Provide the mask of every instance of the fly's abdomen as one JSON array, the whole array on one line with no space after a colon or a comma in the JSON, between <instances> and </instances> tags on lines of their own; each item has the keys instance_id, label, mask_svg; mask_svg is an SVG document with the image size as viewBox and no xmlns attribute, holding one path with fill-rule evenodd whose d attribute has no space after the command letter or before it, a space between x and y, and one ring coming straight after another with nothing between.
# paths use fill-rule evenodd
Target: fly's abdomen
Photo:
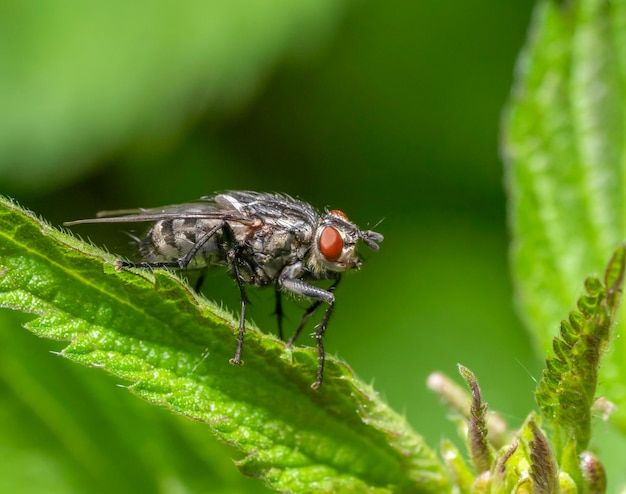
<instances>
[{"instance_id":1,"label":"fly's abdomen","mask_svg":"<svg viewBox=\"0 0 626 494\"><path fill-rule=\"evenodd\" d=\"M149 262L172 262L177 261L185 256L201 242L200 248L189 263L189 268L200 268L218 262L222 251L222 234L219 230L208 240L203 237L217 224L216 220L198 219L180 219L157 221L146 236L140 241L139 251L144 261Z\"/></svg>"}]
</instances>

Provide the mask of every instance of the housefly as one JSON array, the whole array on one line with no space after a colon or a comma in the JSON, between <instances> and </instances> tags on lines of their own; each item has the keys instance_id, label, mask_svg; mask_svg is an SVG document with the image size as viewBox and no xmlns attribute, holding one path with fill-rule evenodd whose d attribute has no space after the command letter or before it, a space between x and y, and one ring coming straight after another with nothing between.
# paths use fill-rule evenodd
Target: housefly
<instances>
[{"instance_id":1,"label":"housefly","mask_svg":"<svg viewBox=\"0 0 626 494\"><path fill-rule=\"evenodd\" d=\"M293 336L287 342L292 346L306 323L322 303L328 306L312 337L316 338L319 358L317 376L312 386L316 390L322 383L325 356L323 342L323 337L335 305L335 290L344 272L359 269L362 263L357 251L359 239L372 250L378 250L383 236L377 232L360 229L340 210L329 210L321 214L308 203L283 194L261 193L246 191L229 191L211 196L202 197L195 202L150 209L137 209L99 212L96 218L72 221L64 224L154 222L146 237L137 239L141 262L116 261L116 268L162 268L201 269L216 265L225 266L239 288L241 304L237 345L231 363L241 365L247 303L246 286L275 287L279 335L283 340L281 292L286 292L312 300ZM308 283L315 280L335 280L327 290Z\"/></svg>"}]
</instances>

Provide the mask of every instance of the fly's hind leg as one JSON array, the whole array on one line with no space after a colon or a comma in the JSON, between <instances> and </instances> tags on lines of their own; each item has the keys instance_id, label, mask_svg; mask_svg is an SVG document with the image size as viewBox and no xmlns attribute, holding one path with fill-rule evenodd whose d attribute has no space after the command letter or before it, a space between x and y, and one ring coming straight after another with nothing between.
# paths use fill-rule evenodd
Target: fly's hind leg
<instances>
[{"instance_id":1,"label":"fly's hind leg","mask_svg":"<svg viewBox=\"0 0 626 494\"><path fill-rule=\"evenodd\" d=\"M185 269L203 246L221 229L223 229L226 223L222 221L217 224L204 234L202 236L184 256L175 261L139 262L139 263L117 260L115 266L118 271L124 267L139 268L174 268Z\"/></svg>"}]
</instances>

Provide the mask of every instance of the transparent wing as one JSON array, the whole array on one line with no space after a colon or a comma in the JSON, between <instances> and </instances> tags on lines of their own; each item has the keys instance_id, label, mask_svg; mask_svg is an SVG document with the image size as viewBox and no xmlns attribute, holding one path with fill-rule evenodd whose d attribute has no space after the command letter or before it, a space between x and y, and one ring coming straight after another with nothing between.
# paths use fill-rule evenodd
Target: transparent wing
<instances>
[{"instance_id":1,"label":"transparent wing","mask_svg":"<svg viewBox=\"0 0 626 494\"><path fill-rule=\"evenodd\" d=\"M246 222L250 220L238 211L231 209L225 209L218 204L214 202L208 197L205 201L202 197L203 202L196 202L165 206L156 208L141 208L104 211L98 212L96 218L91 218L75 220L63 223L67 226L90 223L119 223L148 222L172 219L223 219L231 221L235 221Z\"/></svg>"},{"instance_id":2,"label":"transparent wing","mask_svg":"<svg viewBox=\"0 0 626 494\"><path fill-rule=\"evenodd\" d=\"M147 209L127 209L99 212L96 218L74 220L63 224L67 226L88 223L116 223L147 222L171 219L221 219L248 224L260 219L264 223L269 220L275 221L286 218L290 218L313 224L317 222L317 212L307 203L282 194L261 193L249 191L228 191L212 196L205 196L194 202Z\"/></svg>"}]
</instances>

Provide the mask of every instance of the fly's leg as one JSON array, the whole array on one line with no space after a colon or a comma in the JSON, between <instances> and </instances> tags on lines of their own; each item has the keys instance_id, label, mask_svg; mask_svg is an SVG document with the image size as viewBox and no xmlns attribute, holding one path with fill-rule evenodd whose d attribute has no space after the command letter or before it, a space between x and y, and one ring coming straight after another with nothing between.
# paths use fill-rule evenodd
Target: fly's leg
<instances>
[{"instance_id":1,"label":"fly's leg","mask_svg":"<svg viewBox=\"0 0 626 494\"><path fill-rule=\"evenodd\" d=\"M245 289L245 281L240 274L239 265L240 261L238 249L235 240L234 233L228 223L224 222L222 226L224 240L227 248L226 255L229 266L233 271L236 282L240 292L241 307L239 328L238 333L237 344L234 357L229 362L234 365L243 365L241 358L244 337L245 325L245 314L248 301Z\"/></svg>"},{"instance_id":2,"label":"fly's leg","mask_svg":"<svg viewBox=\"0 0 626 494\"><path fill-rule=\"evenodd\" d=\"M241 357L243 343L245 323L245 312L248 301L245 291L245 282L240 274L239 267L240 260L234 234L231 228L226 221L221 221L204 234L185 255L176 261L152 262L145 262L135 263L124 261L116 261L116 267L119 271L122 267L143 268L174 268L185 269L202 247L208 241L221 229L226 247L226 254L229 267L232 268L240 292L241 304L241 312L237 345L234 358L230 360L230 363L239 365L243 364ZM203 280L202 274L196 286L197 291Z\"/></svg>"},{"instance_id":3,"label":"fly's leg","mask_svg":"<svg viewBox=\"0 0 626 494\"><path fill-rule=\"evenodd\" d=\"M318 305L324 302L328 304L328 307L321 322L316 328L314 335L317 341L318 355L318 368L316 380L311 386L314 389L318 389L322 385L325 356L323 341L323 337L334 308L335 301L335 297L332 291L319 288L308 284L299 279L283 277L279 281L283 288L299 295L315 299Z\"/></svg>"},{"instance_id":4,"label":"fly's leg","mask_svg":"<svg viewBox=\"0 0 626 494\"><path fill-rule=\"evenodd\" d=\"M322 303L323 301L318 299L314 303L309 306L302 317L299 325L294 333L287 343L288 346L292 346L298 338L309 319L312 316ZM339 276L337 279L328 289L329 292L334 292L341 279Z\"/></svg>"},{"instance_id":5,"label":"fly's leg","mask_svg":"<svg viewBox=\"0 0 626 494\"><path fill-rule=\"evenodd\" d=\"M180 268L180 265L178 261L156 262L132 262L120 260L115 260L115 269L118 271L125 267L134 268Z\"/></svg>"},{"instance_id":6,"label":"fly's leg","mask_svg":"<svg viewBox=\"0 0 626 494\"><path fill-rule=\"evenodd\" d=\"M316 381L310 386L314 389L317 389L321 386L323 378L323 372L325 357L323 342L323 337L326 330L329 319L334 309L334 295L333 297L333 302L328 304L329 305L320 324L316 328L314 336L317 340L318 352L318 371Z\"/></svg>"},{"instance_id":7,"label":"fly's leg","mask_svg":"<svg viewBox=\"0 0 626 494\"><path fill-rule=\"evenodd\" d=\"M282 301L282 297L279 284L277 282L275 289L275 299L276 297L275 314L277 319L279 338L284 342L283 325L283 316Z\"/></svg>"}]
</instances>

